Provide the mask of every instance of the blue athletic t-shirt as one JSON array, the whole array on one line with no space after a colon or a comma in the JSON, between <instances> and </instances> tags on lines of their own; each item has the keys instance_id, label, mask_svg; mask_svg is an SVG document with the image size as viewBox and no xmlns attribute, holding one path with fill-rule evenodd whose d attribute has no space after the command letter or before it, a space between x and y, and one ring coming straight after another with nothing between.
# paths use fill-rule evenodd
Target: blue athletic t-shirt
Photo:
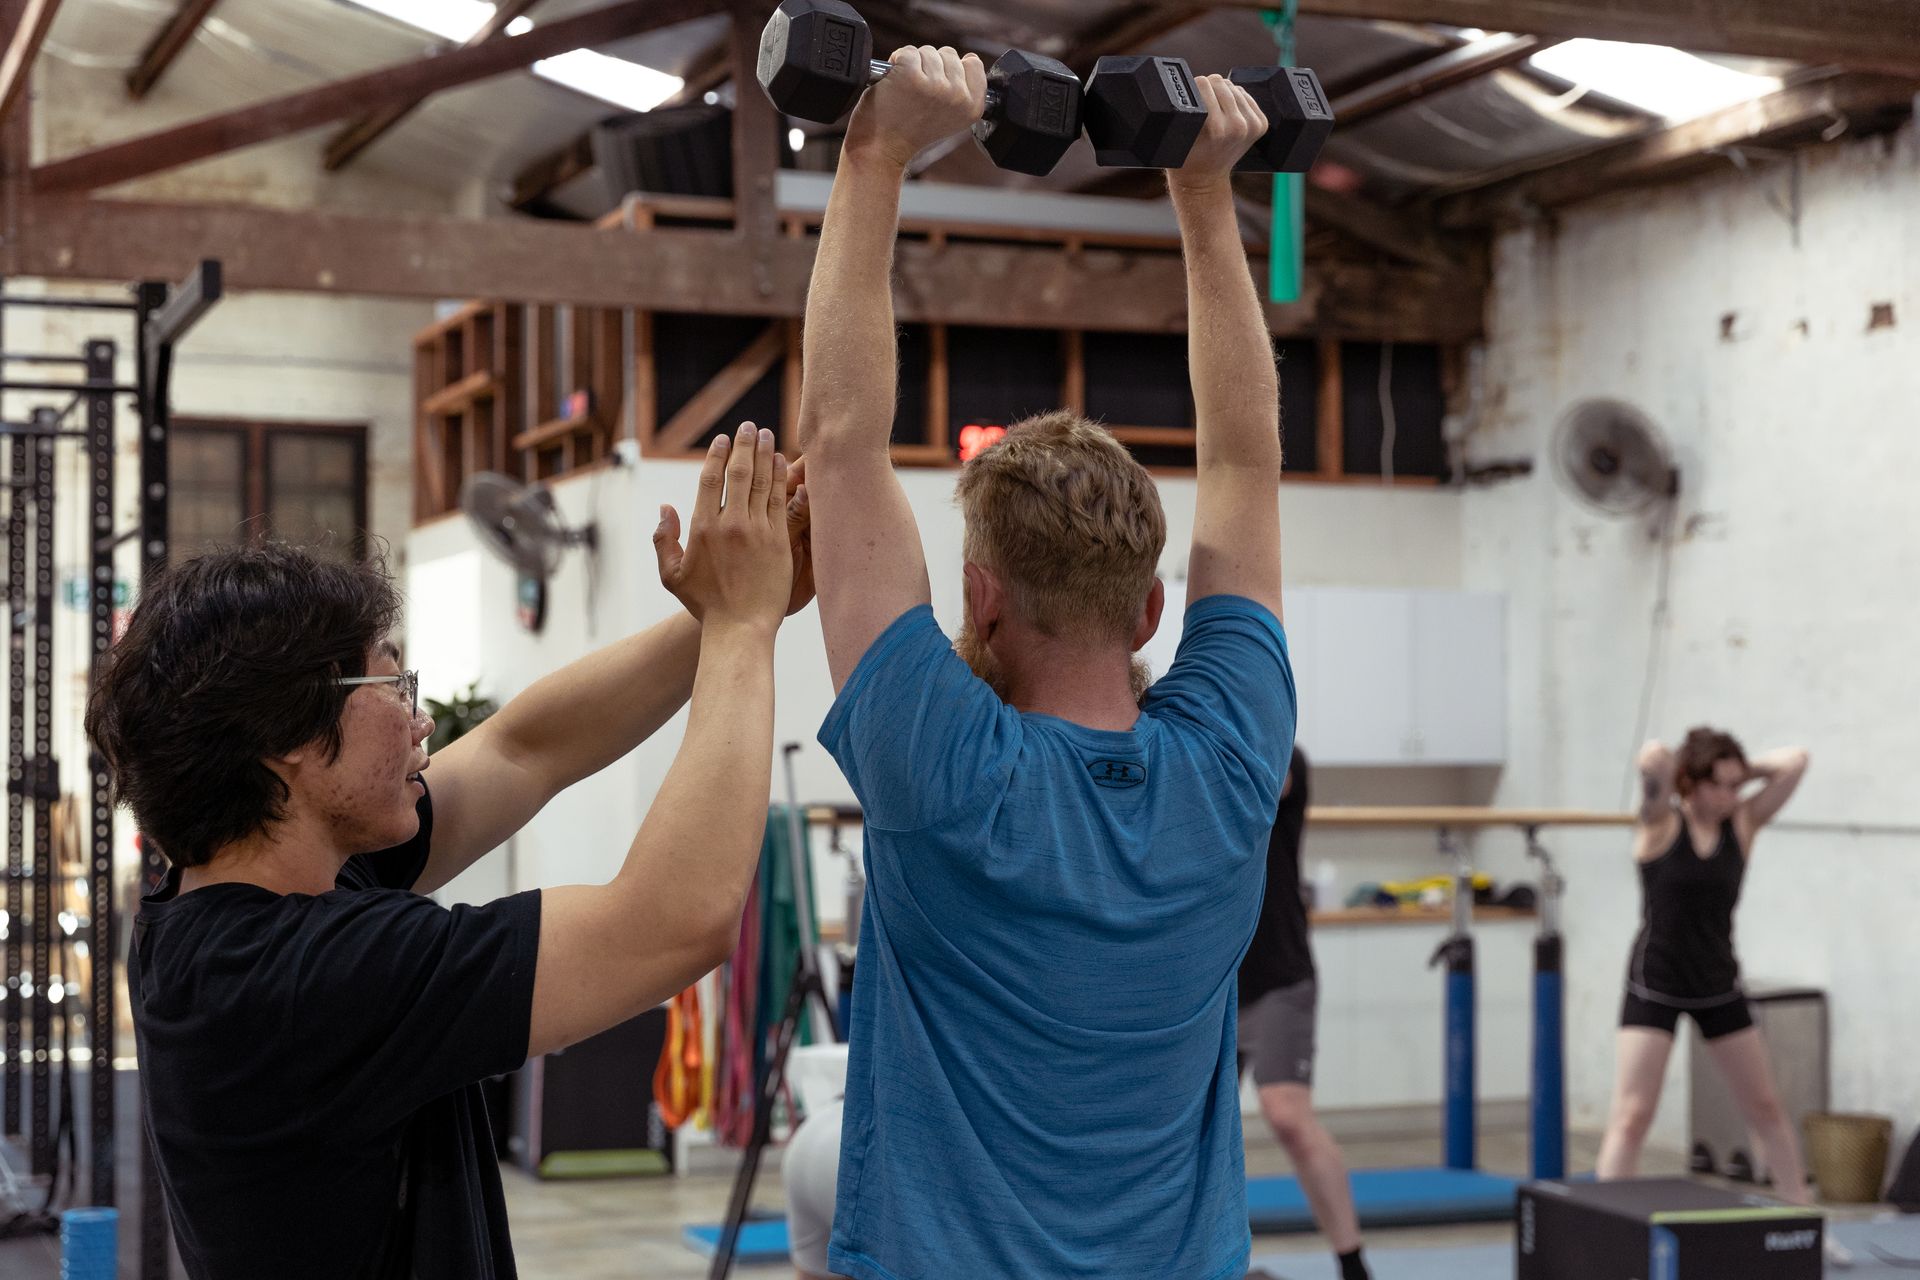
<instances>
[{"instance_id":1,"label":"blue athletic t-shirt","mask_svg":"<svg viewBox=\"0 0 1920 1280\"><path fill-rule=\"evenodd\" d=\"M865 809L867 891L861 927L831 1269L856 1280L1138 1278L1198 1280L1243 1276L1250 1249L1235 1061L1236 972L1261 908L1267 836L1293 740L1297 702L1283 632L1271 611L1245 598L1215 595L1192 604L1172 669L1149 690L1132 731L1104 731L1010 708L967 668L924 605L899 617L863 656L819 733Z\"/></svg>"}]
</instances>

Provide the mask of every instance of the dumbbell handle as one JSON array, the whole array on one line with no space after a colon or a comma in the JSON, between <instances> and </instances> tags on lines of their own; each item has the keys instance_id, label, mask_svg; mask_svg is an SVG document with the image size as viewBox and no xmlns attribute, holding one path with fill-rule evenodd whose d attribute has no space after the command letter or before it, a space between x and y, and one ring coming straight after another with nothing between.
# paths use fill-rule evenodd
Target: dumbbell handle
<instances>
[{"instance_id":1,"label":"dumbbell handle","mask_svg":"<svg viewBox=\"0 0 1920 1280\"><path fill-rule=\"evenodd\" d=\"M869 59L869 87L883 79L892 69L892 62L875 59ZM999 94L990 86L986 94L983 115L989 116L993 115L998 104Z\"/></svg>"}]
</instances>

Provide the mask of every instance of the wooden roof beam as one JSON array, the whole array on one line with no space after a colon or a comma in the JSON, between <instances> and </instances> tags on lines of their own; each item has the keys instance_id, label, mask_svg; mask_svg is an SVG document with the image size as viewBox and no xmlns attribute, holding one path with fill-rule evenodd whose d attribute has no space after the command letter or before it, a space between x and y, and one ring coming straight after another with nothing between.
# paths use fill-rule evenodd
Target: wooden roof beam
<instances>
[{"instance_id":1,"label":"wooden roof beam","mask_svg":"<svg viewBox=\"0 0 1920 1280\"><path fill-rule=\"evenodd\" d=\"M1523 61L1560 40L1532 35L1495 34L1443 52L1408 69L1355 89L1331 101L1337 127L1348 128L1411 104L1423 98L1460 85Z\"/></svg>"},{"instance_id":2,"label":"wooden roof beam","mask_svg":"<svg viewBox=\"0 0 1920 1280\"><path fill-rule=\"evenodd\" d=\"M1550 163L1534 172L1434 201L1437 225L1450 228L1472 227L1554 208L1639 185L1679 176L1713 164L1718 156L1740 147L1782 145L1818 136L1836 125L1857 128L1910 113L1919 80L1854 73L1831 73L1787 86L1773 93L1691 121L1660 128Z\"/></svg>"},{"instance_id":3,"label":"wooden roof beam","mask_svg":"<svg viewBox=\"0 0 1920 1280\"><path fill-rule=\"evenodd\" d=\"M127 75L128 94L136 100L145 97L188 44L219 0L180 0L178 8L156 34L143 53L139 62Z\"/></svg>"},{"instance_id":4,"label":"wooden roof beam","mask_svg":"<svg viewBox=\"0 0 1920 1280\"><path fill-rule=\"evenodd\" d=\"M569 143L526 164L513 179L507 202L510 207L525 211L540 205L553 190L595 167L590 131L584 131ZM724 34L699 53L685 71L681 88L654 109L659 110L698 104L732 77L732 64L728 34Z\"/></svg>"},{"instance_id":5,"label":"wooden roof beam","mask_svg":"<svg viewBox=\"0 0 1920 1280\"><path fill-rule=\"evenodd\" d=\"M1742 0L1301 0L1301 12L1335 17L1437 24L1568 38L1588 38L1669 45L1689 51L1787 59L1899 75L1920 75L1920 7L1907 0ZM1202 0L1210 8L1268 9L1272 0Z\"/></svg>"},{"instance_id":6,"label":"wooden roof beam","mask_svg":"<svg viewBox=\"0 0 1920 1280\"><path fill-rule=\"evenodd\" d=\"M58 9L59 0L26 0L0 63L0 123L4 122L26 87L35 61Z\"/></svg>"},{"instance_id":7,"label":"wooden roof beam","mask_svg":"<svg viewBox=\"0 0 1920 1280\"><path fill-rule=\"evenodd\" d=\"M424 97L391 105L358 117L334 135L325 148L322 165L328 171L337 171L346 165L422 103ZM499 0L488 20L462 44L462 48L471 48L503 36L509 25L532 9L539 0Z\"/></svg>"},{"instance_id":8,"label":"wooden roof beam","mask_svg":"<svg viewBox=\"0 0 1920 1280\"><path fill-rule=\"evenodd\" d=\"M183 274L203 258L220 257L228 288L416 298L478 297L717 314L797 317L802 314L817 241L778 236L755 255L756 271L742 270L741 240L730 231L658 229L642 234L538 219L372 216L239 205L184 205L65 196L31 196L21 201L18 231L0 246L0 273L32 277L109 280ZM1185 267L1176 254L1089 247L1072 255L1054 247L908 241L898 247L894 286L900 322L1176 333L1186 329ZM1266 309L1275 334L1441 343L1470 340L1482 332L1483 292L1471 280L1431 269L1309 262L1304 301Z\"/></svg>"},{"instance_id":9,"label":"wooden roof beam","mask_svg":"<svg viewBox=\"0 0 1920 1280\"><path fill-rule=\"evenodd\" d=\"M537 27L527 33L356 76L39 165L31 172L35 189L51 192L92 190L152 174L311 128L367 109L414 101L430 94L526 67L541 59L580 48L604 44L708 14L718 7L719 0L621 0L605 7ZM34 0L51 8L54 0Z\"/></svg>"}]
</instances>

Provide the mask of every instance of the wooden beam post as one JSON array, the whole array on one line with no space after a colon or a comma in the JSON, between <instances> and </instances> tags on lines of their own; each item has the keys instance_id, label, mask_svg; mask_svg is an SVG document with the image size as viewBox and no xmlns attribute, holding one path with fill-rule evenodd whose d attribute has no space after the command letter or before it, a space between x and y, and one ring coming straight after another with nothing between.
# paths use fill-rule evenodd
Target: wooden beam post
<instances>
[{"instance_id":1,"label":"wooden beam post","mask_svg":"<svg viewBox=\"0 0 1920 1280\"><path fill-rule=\"evenodd\" d=\"M363 115L350 122L329 141L324 152L323 167L333 172L343 167L420 105L424 98L398 102ZM461 47L472 48L504 35L508 27L532 8L539 0L500 0L487 20Z\"/></svg>"},{"instance_id":2,"label":"wooden beam post","mask_svg":"<svg viewBox=\"0 0 1920 1280\"><path fill-rule=\"evenodd\" d=\"M50 162L34 169L35 188L48 192L91 190L155 173L304 130L367 109L416 100L430 94L523 68L543 58L611 42L711 13L720 0L619 0L605 7L540 26L527 33L364 74ZM8 56L10 62L22 44L18 36ZM57 0L33 0L50 11Z\"/></svg>"},{"instance_id":3,"label":"wooden beam post","mask_svg":"<svg viewBox=\"0 0 1920 1280\"><path fill-rule=\"evenodd\" d=\"M768 326L760 335L711 378L659 431L656 438L657 452L668 455L683 453L691 449L695 441L713 429L723 414L754 386L785 352L787 341L786 326L777 323Z\"/></svg>"},{"instance_id":4,"label":"wooden beam post","mask_svg":"<svg viewBox=\"0 0 1920 1280\"><path fill-rule=\"evenodd\" d=\"M1085 398L1086 386L1084 350L1084 331L1076 329L1061 331L1063 376L1061 399L1062 408L1083 416L1086 411Z\"/></svg>"},{"instance_id":5,"label":"wooden beam post","mask_svg":"<svg viewBox=\"0 0 1920 1280\"><path fill-rule=\"evenodd\" d=\"M1316 443L1317 475L1324 478L1338 478L1344 474L1344 419L1341 352L1339 340L1323 339L1316 343L1319 381L1317 401Z\"/></svg>"},{"instance_id":6,"label":"wooden beam post","mask_svg":"<svg viewBox=\"0 0 1920 1280\"><path fill-rule=\"evenodd\" d=\"M57 11L59 0L27 0L4 54L0 59L0 123L4 122L26 87L35 61Z\"/></svg>"},{"instance_id":7,"label":"wooden beam post","mask_svg":"<svg viewBox=\"0 0 1920 1280\"><path fill-rule=\"evenodd\" d=\"M761 90L756 75L759 38L767 7L753 0L734 5L729 44L736 93L732 121L732 160L736 234L744 243L748 269L755 290L763 297L773 293L772 255L779 232L775 187L780 161L783 118Z\"/></svg>"},{"instance_id":8,"label":"wooden beam post","mask_svg":"<svg viewBox=\"0 0 1920 1280\"><path fill-rule=\"evenodd\" d=\"M929 359L927 379L927 403L925 419L925 443L928 450L939 450L944 458L952 455L954 426L951 421L951 382L948 326L941 324L929 325Z\"/></svg>"},{"instance_id":9,"label":"wooden beam post","mask_svg":"<svg viewBox=\"0 0 1920 1280\"><path fill-rule=\"evenodd\" d=\"M179 7L155 35L143 53L139 63L126 75L129 95L136 99L144 98L153 88L196 33L218 0L180 0Z\"/></svg>"}]
</instances>

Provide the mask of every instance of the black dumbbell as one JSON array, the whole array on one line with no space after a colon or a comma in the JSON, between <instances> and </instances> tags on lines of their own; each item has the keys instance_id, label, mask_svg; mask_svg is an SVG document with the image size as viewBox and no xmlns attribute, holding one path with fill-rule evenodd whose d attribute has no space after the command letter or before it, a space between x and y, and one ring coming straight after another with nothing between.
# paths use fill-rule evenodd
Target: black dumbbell
<instances>
[{"instance_id":1,"label":"black dumbbell","mask_svg":"<svg viewBox=\"0 0 1920 1280\"><path fill-rule=\"evenodd\" d=\"M1180 58L1130 55L1102 57L1086 85L1085 125L1099 164L1116 167L1175 168L1183 164L1203 128L1207 114L1189 65ZM1304 172L1309 168L1331 130L1333 117L1315 73L1308 69L1271 66L1236 69L1228 78L1248 91L1268 118L1270 127L1235 168L1251 172Z\"/></svg>"},{"instance_id":2,"label":"black dumbbell","mask_svg":"<svg viewBox=\"0 0 1920 1280\"><path fill-rule=\"evenodd\" d=\"M872 32L857 12L841 0L783 0L762 32L756 74L770 101L785 114L819 123L833 123L848 112L864 90L890 72L892 64L872 59ZM1063 63L1016 49L1002 56L989 70L985 112L972 131L983 148L999 167L1036 176L1048 174L1081 133L1082 84Z\"/></svg>"},{"instance_id":3,"label":"black dumbbell","mask_svg":"<svg viewBox=\"0 0 1920 1280\"><path fill-rule=\"evenodd\" d=\"M1182 164L1202 131L1207 115L1189 66L1182 58L1127 55L1100 57L1085 88L1085 126L1099 165L1117 167L1175 168Z\"/></svg>"},{"instance_id":4,"label":"black dumbbell","mask_svg":"<svg viewBox=\"0 0 1920 1280\"><path fill-rule=\"evenodd\" d=\"M1334 119L1331 107L1315 72L1307 68L1270 65L1233 69L1228 78L1247 91L1269 121L1269 128L1235 167L1244 172L1308 172L1333 128Z\"/></svg>"}]
</instances>

